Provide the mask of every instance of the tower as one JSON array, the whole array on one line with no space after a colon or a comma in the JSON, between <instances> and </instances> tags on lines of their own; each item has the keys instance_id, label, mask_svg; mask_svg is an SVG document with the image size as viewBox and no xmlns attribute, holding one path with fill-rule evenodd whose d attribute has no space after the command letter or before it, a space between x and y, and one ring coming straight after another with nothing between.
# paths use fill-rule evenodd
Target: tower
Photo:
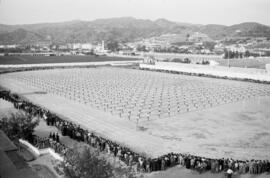
<instances>
[{"instance_id":1,"label":"tower","mask_svg":"<svg viewBox=\"0 0 270 178\"><path fill-rule=\"evenodd\" d=\"M103 40L102 39L101 50L102 51L106 50L105 49L105 45Z\"/></svg>"}]
</instances>

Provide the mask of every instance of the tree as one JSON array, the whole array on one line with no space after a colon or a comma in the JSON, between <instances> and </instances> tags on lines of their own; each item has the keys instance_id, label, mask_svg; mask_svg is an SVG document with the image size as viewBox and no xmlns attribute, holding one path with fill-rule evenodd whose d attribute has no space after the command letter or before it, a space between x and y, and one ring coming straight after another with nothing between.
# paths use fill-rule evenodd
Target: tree
<instances>
[{"instance_id":1,"label":"tree","mask_svg":"<svg viewBox=\"0 0 270 178\"><path fill-rule=\"evenodd\" d=\"M226 48L224 51L224 59L228 59L229 57L229 52Z\"/></svg>"},{"instance_id":2,"label":"tree","mask_svg":"<svg viewBox=\"0 0 270 178\"><path fill-rule=\"evenodd\" d=\"M146 46L144 45L140 45L138 46L137 46L136 50L139 51L147 52Z\"/></svg>"},{"instance_id":3,"label":"tree","mask_svg":"<svg viewBox=\"0 0 270 178\"><path fill-rule=\"evenodd\" d=\"M191 34L186 34L186 41L189 41L190 35Z\"/></svg>"},{"instance_id":4,"label":"tree","mask_svg":"<svg viewBox=\"0 0 270 178\"><path fill-rule=\"evenodd\" d=\"M240 52L236 51L234 57L235 58L239 59L237 58L239 58L239 53Z\"/></svg>"},{"instance_id":5,"label":"tree","mask_svg":"<svg viewBox=\"0 0 270 178\"><path fill-rule=\"evenodd\" d=\"M214 42L203 42L203 46L207 49L212 50L210 51L214 50L216 43Z\"/></svg>"},{"instance_id":6,"label":"tree","mask_svg":"<svg viewBox=\"0 0 270 178\"><path fill-rule=\"evenodd\" d=\"M245 53L245 57L250 57L250 52L247 50Z\"/></svg>"},{"instance_id":7,"label":"tree","mask_svg":"<svg viewBox=\"0 0 270 178\"><path fill-rule=\"evenodd\" d=\"M108 51L109 50L114 51L118 51L119 49L119 45L117 41L109 41L107 44Z\"/></svg>"},{"instance_id":8,"label":"tree","mask_svg":"<svg viewBox=\"0 0 270 178\"><path fill-rule=\"evenodd\" d=\"M65 156L65 160L62 166L63 168L64 173L67 178L108 178L113 177L113 169L112 167L104 158L100 157L97 151L91 151L88 147L84 147L81 151L77 148L73 148L73 154L71 155Z\"/></svg>"},{"instance_id":9,"label":"tree","mask_svg":"<svg viewBox=\"0 0 270 178\"><path fill-rule=\"evenodd\" d=\"M184 58L184 63L191 63L190 59L188 58Z\"/></svg>"},{"instance_id":10,"label":"tree","mask_svg":"<svg viewBox=\"0 0 270 178\"><path fill-rule=\"evenodd\" d=\"M0 123L0 129L1 129L6 133L9 138L13 140L18 138L22 138L27 140L31 142L33 141L33 133L35 128L39 123L39 119L35 119L32 115L25 112L17 112L15 113L11 113L11 115L7 117L1 118Z\"/></svg>"}]
</instances>

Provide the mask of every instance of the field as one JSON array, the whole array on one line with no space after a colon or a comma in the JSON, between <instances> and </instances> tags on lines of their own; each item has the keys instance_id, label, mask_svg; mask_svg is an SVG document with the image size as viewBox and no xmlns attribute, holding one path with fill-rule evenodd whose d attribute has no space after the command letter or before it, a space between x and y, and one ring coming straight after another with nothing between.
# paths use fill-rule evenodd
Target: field
<instances>
[{"instance_id":1,"label":"field","mask_svg":"<svg viewBox=\"0 0 270 178\"><path fill-rule=\"evenodd\" d=\"M119 68L102 67L104 68L78 69L61 69L21 72L0 75L0 85L6 87L30 100L51 110L70 120L75 122L86 128L129 147L141 153L154 157L171 152L191 153L197 155L217 158L228 157L243 159L270 159L270 133L269 129L270 121L270 86L262 84L189 76Z\"/></svg>"},{"instance_id":2,"label":"field","mask_svg":"<svg viewBox=\"0 0 270 178\"><path fill-rule=\"evenodd\" d=\"M87 62L92 62L111 61L123 61L136 60L136 58L132 58L116 57L98 56L91 55L87 56L0 56L0 65L11 64L31 64L50 63L68 63ZM140 60L142 59L137 59Z\"/></svg>"},{"instance_id":3,"label":"field","mask_svg":"<svg viewBox=\"0 0 270 178\"><path fill-rule=\"evenodd\" d=\"M265 69L265 65L270 63L270 58L262 58L258 59L254 58L256 59L230 59L229 62L230 66L235 67L252 68ZM228 59L217 59L216 61L222 66L228 66Z\"/></svg>"},{"instance_id":4,"label":"field","mask_svg":"<svg viewBox=\"0 0 270 178\"><path fill-rule=\"evenodd\" d=\"M142 59L123 57L116 57L98 56L91 55L87 56L0 56L0 65L15 64L38 64L59 63L67 63L88 62L92 62L113 61L121 61L140 60ZM265 64L270 63L270 58L262 58L258 59L254 58L256 59L230 59L230 66L235 67L243 67L252 68L265 69ZM215 58L209 58L209 60L214 60L218 62L220 66L228 66L228 61L227 59ZM190 57L190 58L193 63L200 62L203 60L198 57ZM207 59L207 55L205 59L206 61ZM163 58L166 59L166 56ZM170 56L171 57L174 55Z\"/></svg>"},{"instance_id":5,"label":"field","mask_svg":"<svg viewBox=\"0 0 270 178\"><path fill-rule=\"evenodd\" d=\"M154 53L153 55L158 59L162 60L160 61L166 60L170 61L174 59L179 59L183 60L186 58L190 59L192 63L202 63L203 59L205 61L212 61L210 60L216 61L222 66L228 66L228 61L227 59L223 59L222 56L208 55L185 54L165 53ZM235 59L231 59L229 60L230 66L234 67L238 67L251 68L265 69L265 64L266 64L270 63L270 58L268 57L263 57L261 58L249 58Z\"/></svg>"}]
</instances>

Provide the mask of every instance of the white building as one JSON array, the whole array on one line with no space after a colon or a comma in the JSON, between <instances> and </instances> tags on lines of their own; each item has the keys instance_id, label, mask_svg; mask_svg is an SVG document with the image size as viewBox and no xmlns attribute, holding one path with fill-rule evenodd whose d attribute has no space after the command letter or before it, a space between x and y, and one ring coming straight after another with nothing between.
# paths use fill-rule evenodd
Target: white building
<instances>
[{"instance_id":1,"label":"white building","mask_svg":"<svg viewBox=\"0 0 270 178\"><path fill-rule=\"evenodd\" d=\"M98 44L95 48L95 52L99 53L103 53L103 54L108 52L109 51L105 49L105 44L103 40L102 42Z\"/></svg>"},{"instance_id":2,"label":"white building","mask_svg":"<svg viewBox=\"0 0 270 178\"><path fill-rule=\"evenodd\" d=\"M0 45L0 48L4 49L2 48L4 48L8 49L15 48L19 45L13 44L11 45Z\"/></svg>"},{"instance_id":3,"label":"white building","mask_svg":"<svg viewBox=\"0 0 270 178\"><path fill-rule=\"evenodd\" d=\"M72 45L72 49L75 49L73 50L77 49L81 49L82 47L81 43L73 43Z\"/></svg>"},{"instance_id":4,"label":"white building","mask_svg":"<svg viewBox=\"0 0 270 178\"><path fill-rule=\"evenodd\" d=\"M233 45L229 46L226 48L233 52L245 53L246 52L246 48L242 45Z\"/></svg>"},{"instance_id":5,"label":"white building","mask_svg":"<svg viewBox=\"0 0 270 178\"><path fill-rule=\"evenodd\" d=\"M90 50L94 48L92 44L90 43L85 43L81 44L81 49L84 50Z\"/></svg>"}]
</instances>

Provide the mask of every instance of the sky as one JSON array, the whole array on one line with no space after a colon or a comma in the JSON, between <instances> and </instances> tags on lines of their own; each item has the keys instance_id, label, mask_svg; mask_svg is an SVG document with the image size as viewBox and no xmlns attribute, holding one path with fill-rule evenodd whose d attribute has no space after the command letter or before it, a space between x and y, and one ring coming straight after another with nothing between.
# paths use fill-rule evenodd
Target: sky
<instances>
[{"instance_id":1,"label":"sky","mask_svg":"<svg viewBox=\"0 0 270 178\"><path fill-rule=\"evenodd\" d=\"M50 22L58 22L74 20L87 20L89 21L102 18L124 17L128 16L140 19L146 19L155 20L160 18L164 18L173 21L198 24L216 24L231 25L244 22L257 22L270 26L270 0L0 0L0 24L28 24Z\"/></svg>"}]
</instances>

